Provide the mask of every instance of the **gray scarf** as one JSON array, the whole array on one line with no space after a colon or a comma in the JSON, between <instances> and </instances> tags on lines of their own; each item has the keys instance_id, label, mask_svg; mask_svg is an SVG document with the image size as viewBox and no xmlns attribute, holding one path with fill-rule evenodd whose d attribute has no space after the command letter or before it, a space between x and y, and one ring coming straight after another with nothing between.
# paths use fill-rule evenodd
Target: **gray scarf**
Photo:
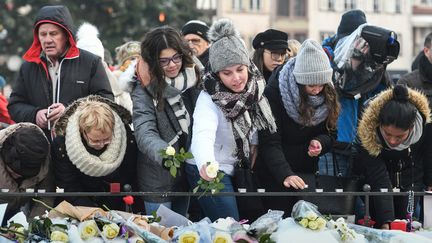
<instances>
[{"instance_id":1,"label":"gray scarf","mask_svg":"<svg viewBox=\"0 0 432 243\"><path fill-rule=\"evenodd\" d=\"M404 150L408 148L413 144L414 144L419 141L422 135L423 131L423 119L419 111L417 111L416 116L416 118L414 122L414 126L412 130L408 136L407 139L397 146L395 147L390 146L385 139L383 139L386 144L390 149L400 151ZM380 133L383 134L382 128L380 125ZM379 136L378 139L380 139Z\"/></svg>"},{"instance_id":2,"label":"gray scarf","mask_svg":"<svg viewBox=\"0 0 432 243\"><path fill-rule=\"evenodd\" d=\"M300 99L299 88L294 76L293 71L295 64L295 57L285 64L280 72L279 77L279 87L281 94L283 104L286 111L289 117L293 119L297 123L306 126L315 126L327 119L329 111L328 107L324 103L324 96L322 93L316 96L308 95L308 104L316 109L315 110L314 114L309 121L304 121L300 113L299 114Z\"/></svg>"}]
</instances>

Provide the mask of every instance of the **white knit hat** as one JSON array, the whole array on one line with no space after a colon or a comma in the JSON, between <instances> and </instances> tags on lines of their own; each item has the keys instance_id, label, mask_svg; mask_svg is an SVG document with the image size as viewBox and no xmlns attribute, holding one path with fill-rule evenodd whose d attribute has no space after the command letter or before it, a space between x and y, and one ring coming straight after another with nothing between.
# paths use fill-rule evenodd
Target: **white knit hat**
<instances>
[{"instance_id":1,"label":"white knit hat","mask_svg":"<svg viewBox=\"0 0 432 243\"><path fill-rule=\"evenodd\" d=\"M330 61L321 46L316 40L308 39L304 41L296 58L295 64L294 68L293 73L298 84L309 85L321 85L332 82L332 75L333 71L330 64Z\"/></svg>"},{"instance_id":2,"label":"white knit hat","mask_svg":"<svg viewBox=\"0 0 432 243\"><path fill-rule=\"evenodd\" d=\"M93 25L89 23L85 22L79 28L77 32L77 47L84 50L88 51L100 57L104 60L104 48L102 43L98 37L99 33L98 29Z\"/></svg>"}]
</instances>

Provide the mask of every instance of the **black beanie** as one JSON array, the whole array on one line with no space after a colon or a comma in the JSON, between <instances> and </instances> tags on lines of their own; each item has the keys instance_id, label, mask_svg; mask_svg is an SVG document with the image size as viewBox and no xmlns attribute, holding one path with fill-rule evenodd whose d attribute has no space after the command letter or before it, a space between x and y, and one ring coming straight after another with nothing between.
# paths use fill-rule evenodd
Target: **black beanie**
<instances>
[{"instance_id":1,"label":"black beanie","mask_svg":"<svg viewBox=\"0 0 432 243\"><path fill-rule=\"evenodd\" d=\"M6 165L15 172L25 178L35 177L39 172L42 165L46 159L49 151L49 144L47 139L43 133L38 129L34 127L22 127L19 128L5 139L1 152L2 157L5 164Z\"/></svg>"},{"instance_id":2,"label":"black beanie","mask_svg":"<svg viewBox=\"0 0 432 243\"><path fill-rule=\"evenodd\" d=\"M207 36L207 31L208 33L209 28L206 23L198 20L191 20L184 25L181 31L183 36L189 34L195 34L199 36L208 42L209 42L209 40Z\"/></svg>"},{"instance_id":3,"label":"black beanie","mask_svg":"<svg viewBox=\"0 0 432 243\"><path fill-rule=\"evenodd\" d=\"M288 49L288 35L284 32L277 30L273 29L269 29L265 31L257 34L255 38L253 40L252 45L254 49L263 48L270 50L287 49Z\"/></svg>"},{"instance_id":4,"label":"black beanie","mask_svg":"<svg viewBox=\"0 0 432 243\"><path fill-rule=\"evenodd\" d=\"M361 10L355 9L357 10L352 10L345 12L342 16L337 32L338 35L344 36L349 35L361 25L365 23L366 23L366 18L365 13Z\"/></svg>"}]
</instances>

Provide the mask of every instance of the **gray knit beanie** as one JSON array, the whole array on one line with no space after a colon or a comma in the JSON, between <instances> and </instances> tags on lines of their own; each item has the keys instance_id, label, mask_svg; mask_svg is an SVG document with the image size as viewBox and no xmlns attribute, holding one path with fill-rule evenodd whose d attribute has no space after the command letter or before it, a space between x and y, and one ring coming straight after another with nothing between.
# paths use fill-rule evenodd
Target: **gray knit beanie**
<instances>
[{"instance_id":1,"label":"gray knit beanie","mask_svg":"<svg viewBox=\"0 0 432 243\"><path fill-rule=\"evenodd\" d=\"M327 56L321 46L316 40L308 39L304 41L296 58L295 65L293 73L298 84L309 85L321 85L332 82L332 75L333 71L331 67L330 62Z\"/></svg>"},{"instance_id":2,"label":"gray knit beanie","mask_svg":"<svg viewBox=\"0 0 432 243\"><path fill-rule=\"evenodd\" d=\"M227 19L220 19L212 24L208 33L208 37L212 43L209 49L209 60L212 71L216 73L226 67L238 64L243 64L249 66L250 64L248 52L238 32L234 27L233 23Z\"/></svg>"}]
</instances>

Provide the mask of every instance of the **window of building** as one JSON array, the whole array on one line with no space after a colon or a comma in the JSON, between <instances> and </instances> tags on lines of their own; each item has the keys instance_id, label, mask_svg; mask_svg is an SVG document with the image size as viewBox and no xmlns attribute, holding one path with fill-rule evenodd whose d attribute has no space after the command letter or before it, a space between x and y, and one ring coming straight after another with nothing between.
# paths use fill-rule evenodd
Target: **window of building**
<instances>
[{"instance_id":1,"label":"window of building","mask_svg":"<svg viewBox=\"0 0 432 243\"><path fill-rule=\"evenodd\" d=\"M241 11L242 9L242 0L232 0L232 10L237 11Z\"/></svg>"},{"instance_id":2,"label":"window of building","mask_svg":"<svg viewBox=\"0 0 432 243\"><path fill-rule=\"evenodd\" d=\"M295 12L295 16L298 16L303 17L301 16L306 16L306 1L300 0L295 0L295 4L294 8Z\"/></svg>"},{"instance_id":3,"label":"window of building","mask_svg":"<svg viewBox=\"0 0 432 243\"><path fill-rule=\"evenodd\" d=\"M259 11L261 8L261 0L251 0L249 1L250 5L250 10L257 11Z\"/></svg>"},{"instance_id":4,"label":"window of building","mask_svg":"<svg viewBox=\"0 0 432 243\"><path fill-rule=\"evenodd\" d=\"M357 9L356 8L356 0L345 0L344 2L344 6L345 10Z\"/></svg>"},{"instance_id":5,"label":"window of building","mask_svg":"<svg viewBox=\"0 0 432 243\"><path fill-rule=\"evenodd\" d=\"M278 0L277 8L277 12L278 16L289 16L290 5L290 1L288 0Z\"/></svg>"},{"instance_id":6,"label":"window of building","mask_svg":"<svg viewBox=\"0 0 432 243\"><path fill-rule=\"evenodd\" d=\"M373 3L373 12L377 13L380 12L380 0L374 0Z\"/></svg>"},{"instance_id":7,"label":"window of building","mask_svg":"<svg viewBox=\"0 0 432 243\"><path fill-rule=\"evenodd\" d=\"M401 13L401 1L399 0L395 0L395 12L397 13Z\"/></svg>"},{"instance_id":8,"label":"window of building","mask_svg":"<svg viewBox=\"0 0 432 243\"><path fill-rule=\"evenodd\" d=\"M328 0L328 10L331 11L335 11L335 0Z\"/></svg>"}]
</instances>

